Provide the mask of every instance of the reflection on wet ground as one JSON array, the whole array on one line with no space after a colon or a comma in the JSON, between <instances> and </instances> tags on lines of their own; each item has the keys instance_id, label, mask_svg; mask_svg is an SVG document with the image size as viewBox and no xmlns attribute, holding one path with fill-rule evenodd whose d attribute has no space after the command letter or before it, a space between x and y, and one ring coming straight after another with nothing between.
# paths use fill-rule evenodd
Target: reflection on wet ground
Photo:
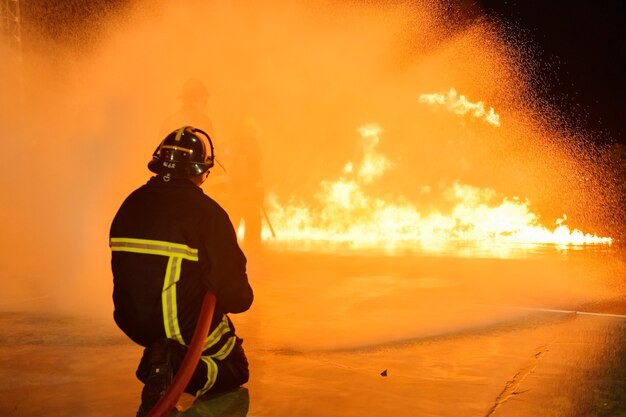
<instances>
[{"instance_id":1,"label":"reflection on wet ground","mask_svg":"<svg viewBox=\"0 0 626 417\"><path fill-rule=\"evenodd\" d=\"M250 360L251 380L243 391L189 408L181 415L322 416L392 415L397 416L612 416L626 413L626 303L624 287L624 262L612 255L601 253L507 259L401 256L329 255L267 251L250 255L250 278L256 290L256 301L251 311L233 317ZM142 350L126 339L108 317L61 316L26 309L0 313L0 416L112 416L133 415L138 405L141 387L133 374ZM183 405L190 406L190 398L182 398ZM574 314L584 310L595 315Z\"/></svg>"}]
</instances>

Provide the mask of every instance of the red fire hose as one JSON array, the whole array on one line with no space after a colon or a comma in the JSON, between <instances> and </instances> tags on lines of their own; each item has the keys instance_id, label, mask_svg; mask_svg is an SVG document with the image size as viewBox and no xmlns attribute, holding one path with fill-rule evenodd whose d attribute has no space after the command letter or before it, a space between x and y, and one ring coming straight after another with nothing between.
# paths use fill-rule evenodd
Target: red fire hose
<instances>
[{"instance_id":1,"label":"red fire hose","mask_svg":"<svg viewBox=\"0 0 626 417\"><path fill-rule=\"evenodd\" d=\"M201 355L204 343L209 331L213 315L216 302L216 298L211 292L207 291L204 297L198 322L188 350L179 369L165 393L156 404L149 413L147 417L165 417L174 409L179 398L183 391L186 387L195 369Z\"/></svg>"}]
</instances>

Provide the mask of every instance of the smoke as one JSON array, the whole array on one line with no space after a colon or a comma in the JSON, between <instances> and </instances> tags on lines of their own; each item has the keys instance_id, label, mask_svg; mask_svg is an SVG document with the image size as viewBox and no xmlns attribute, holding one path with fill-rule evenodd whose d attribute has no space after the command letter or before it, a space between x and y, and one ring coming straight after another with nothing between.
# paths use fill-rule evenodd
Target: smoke
<instances>
[{"instance_id":1,"label":"smoke","mask_svg":"<svg viewBox=\"0 0 626 417\"><path fill-rule=\"evenodd\" d=\"M0 300L0 309L49 308L107 314L111 312L108 225L125 196L148 179L146 163L163 134L162 124L181 104L177 98L185 80L194 76L204 81L211 93L207 111L216 128L215 143L217 159L243 118L253 117L261 128L265 187L281 199L310 199L323 179L335 176L360 149L358 127L370 123L382 125L386 135L379 149L394 165L382 183L380 192L401 195L425 207L442 203L419 193L424 187L460 181L537 201L553 219L562 215L563 204L553 196L567 194L580 170L571 153L545 124L551 118L533 106L522 50L506 42L496 24L482 19L478 11L464 3L455 8L434 1L408 2L243 2L185 1L134 2L97 21L98 29L83 38L75 31L69 43L50 41L50 32L32 30L29 45L23 49L23 66L2 65L2 79L20 79L3 90L1 129L4 144L2 185L6 191L0 211L5 229L2 235L3 272L9 283ZM436 111L420 103L420 94L446 93L453 88L473 101L483 101L500 115L501 128ZM3 57L18 54L1 44Z\"/></svg>"}]
</instances>

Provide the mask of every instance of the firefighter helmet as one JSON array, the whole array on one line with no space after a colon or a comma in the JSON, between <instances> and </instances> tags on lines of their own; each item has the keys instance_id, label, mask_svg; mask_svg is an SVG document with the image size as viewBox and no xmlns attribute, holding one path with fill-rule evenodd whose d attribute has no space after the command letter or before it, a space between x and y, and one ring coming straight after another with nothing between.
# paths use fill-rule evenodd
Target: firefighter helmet
<instances>
[{"instance_id":1,"label":"firefighter helmet","mask_svg":"<svg viewBox=\"0 0 626 417\"><path fill-rule=\"evenodd\" d=\"M181 93L179 94L179 98L186 100L192 100L200 98L208 97L209 95L208 91L205 85L202 81L197 78L191 78L186 80L183 86Z\"/></svg>"},{"instance_id":2,"label":"firefighter helmet","mask_svg":"<svg viewBox=\"0 0 626 417\"><path fill-rule=\"evenodd\" d=\"M148 166L151 171L157 174L174 178L190 178L203 174L213 167L214 163L214 151L211 139L207 133L191 126L184 126L168 134L156 149Z\"/></svg>"}]
</instances>

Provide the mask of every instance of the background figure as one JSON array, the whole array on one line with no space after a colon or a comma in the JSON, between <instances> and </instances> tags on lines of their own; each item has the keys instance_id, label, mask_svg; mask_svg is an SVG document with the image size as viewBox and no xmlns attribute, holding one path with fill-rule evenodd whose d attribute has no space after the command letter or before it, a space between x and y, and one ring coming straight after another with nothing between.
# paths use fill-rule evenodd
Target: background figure
<instances>
[{"instance_id":1,"label":"background figure","mask_svg":"<svg viewBox=\"0 0 626 417\"><path fill-rule=\"evenodd\" d=\"M258 245L261 241L262 222L261 213L264 196L264 189L262 171L262 155L258 139L260 131L256 123L251 119L246 119L240 125L230 139L229 145L228 162L226 168L228 176L228 212L236 232L243 221L245 230L243 240L245 246Z\"/></svg>"},{"instance_id":2,"label":"background figure","mask_svg":"<svg viewBox=\"0 0 626 417\"><path fill-rule=\"evenodd\" d=\"M164 137L170 132L183 126L192 126L200 129L208 133L213 143L218 147L222 147L222 143L216 139L215 129L212 121L206 111L207 110L210 94L204 83L199 78L189 78L185 82L178 97L182 102L180 108L163 122L159 133L161 137ZM223 203L227 194L227 189L225 173L220 163L220 160L216 160L217 163L210 176L207 180L207 193L214 199L220 203Z\"/></svg>"},{"instance_id":3,"label":"background figure","mask_svg":"<svg viewBox=\"0 0 626 417\"><path fill-rule=\"evenodd\" d=\"M204 83L197 78L189 78L184 84L178 97L182 102L181 107L173 114L167 118L161 127L161 136L163 137L168 133L182 126L193 126L202 130L208 133L212 140L215 140L215 130L211 118L206 114L207 105L210 95Z\"/></svg>"}]
</instances>

